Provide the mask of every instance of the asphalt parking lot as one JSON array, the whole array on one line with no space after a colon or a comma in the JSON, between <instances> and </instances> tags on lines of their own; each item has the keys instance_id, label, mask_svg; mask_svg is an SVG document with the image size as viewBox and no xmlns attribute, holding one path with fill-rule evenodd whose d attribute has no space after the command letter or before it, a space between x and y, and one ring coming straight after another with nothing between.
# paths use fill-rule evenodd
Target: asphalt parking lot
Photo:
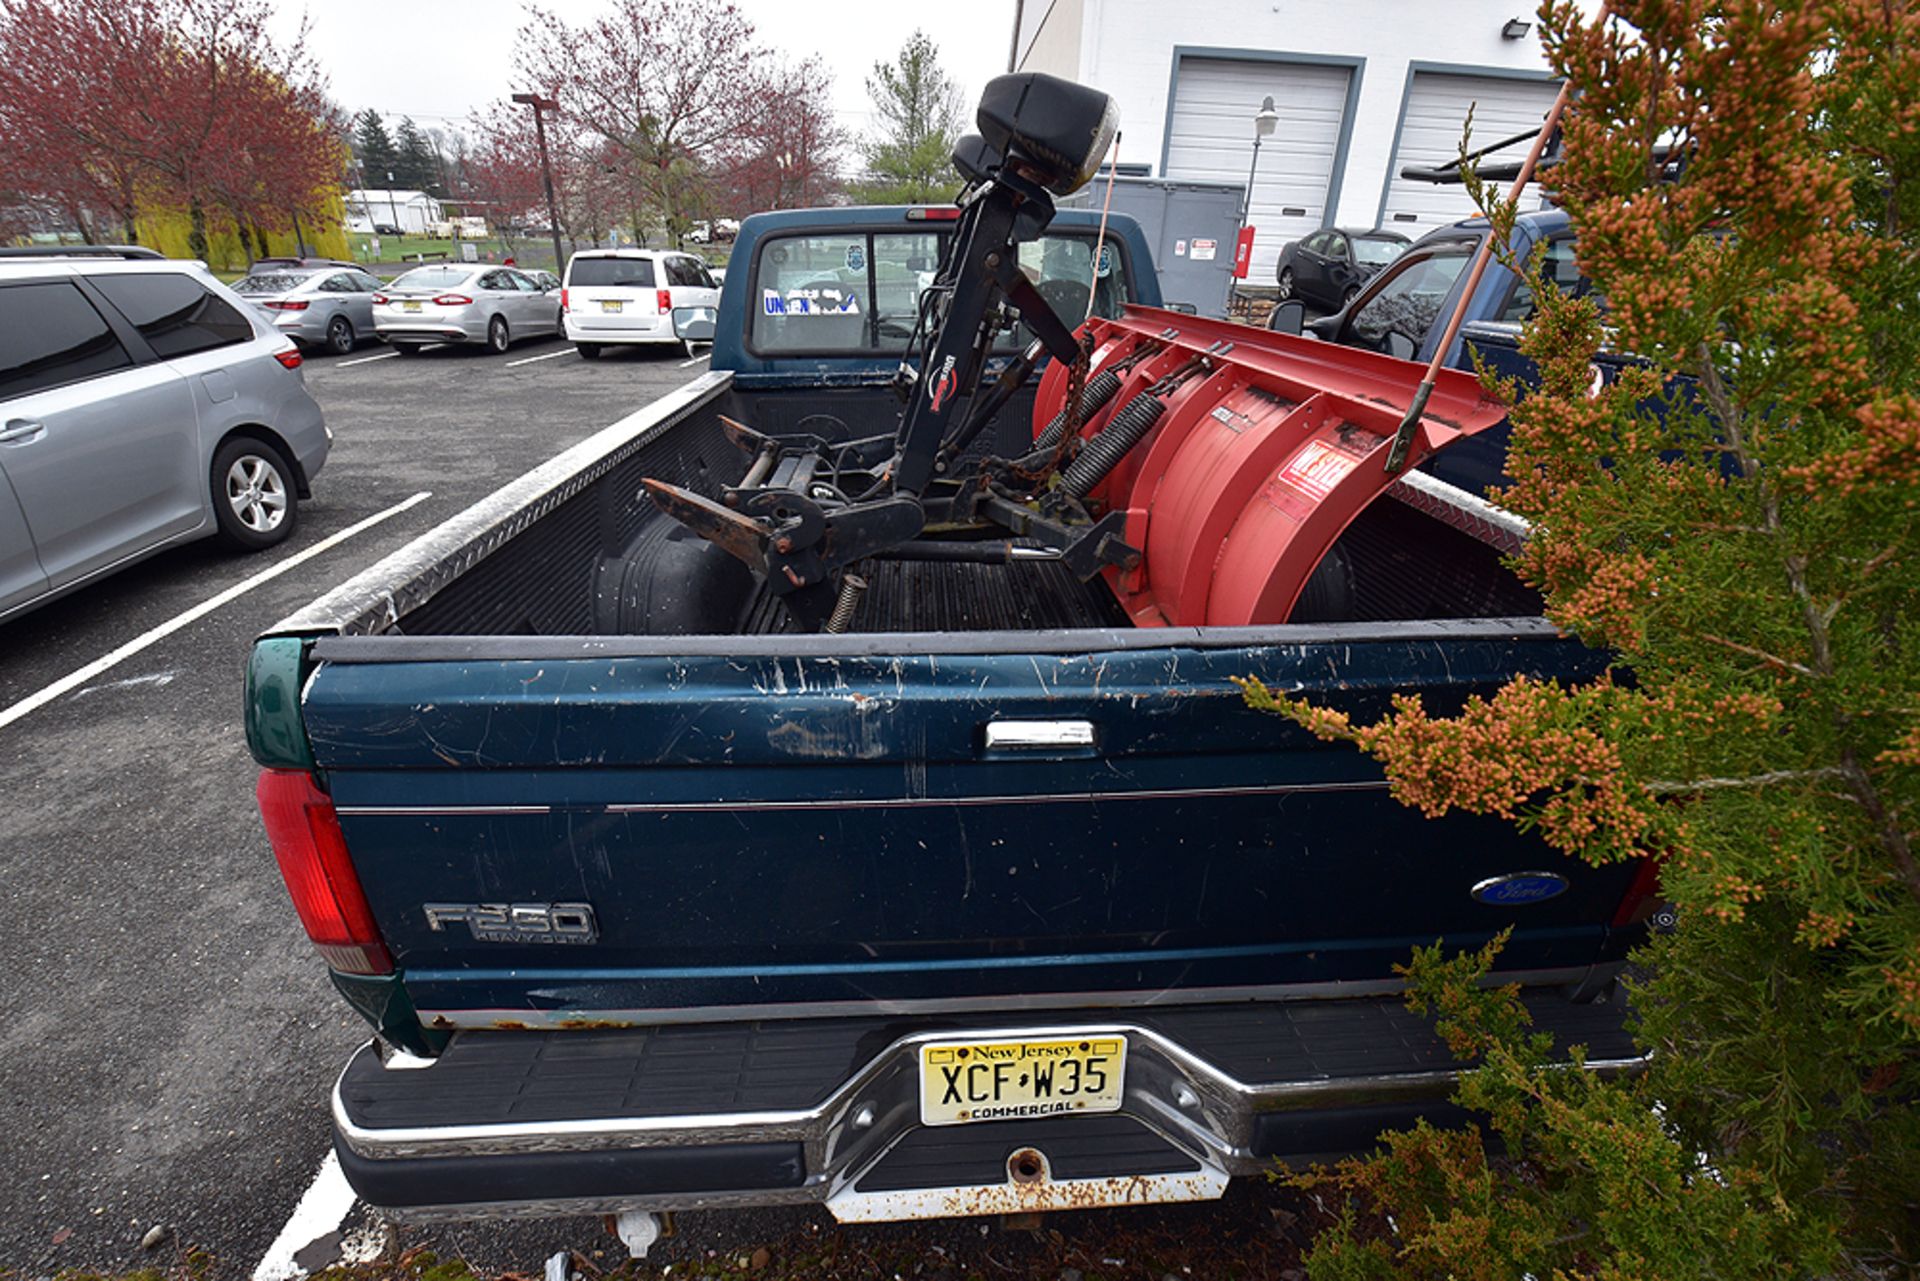
<instances>
[{"instance_id":1,"label":"asphalt parking lot","mask_svg":"<svg viewBox=\"0 0 1920 1281\"><path fill-rule=\"evenodd\" d=\"M0 1276L206 1266L206 1275L279 1281L338 1260L424 1245L487 1272L536 1273L555 1250L573 1248L610 1269L624 1254L596 1220L404 1230L391 1237L328 1171L328 1092L340 1065L367 1032L333 991L297 924L257 819L241 725L243 660L257 632L534 465L706 370L705 358L617 351L588 363L555 339L518 345L504 357L445 347L406 359L375 345L343 357L309 357L304 373L337 438L291 541L259 557L233 556L205 542L173 550L0 628L0 863L13 907L0 959ZM679 1233L649 1256L655 1269L693 1262L752 1270L763 1245L777 1258L814 1260L792 1276L1056 1276L1066 1269L1111 1276L1210 1275L1200 1259L1228 1250L1236 1276L1287 1277L1298 1260L1298 1195L1239 1184L1223 1204L1056 1215L1043 1233L1006 1233L971 1220L838 1230L820 1209L680 1216ZM86 678L48 699L48 690L86 668ZM110 666L102 659L149 640Z\"/></svg>"},{"instance_id":2,"label":"asphalt parking lot","mask_svg":"<svg viewBox=\"0 0 1920 1281\"><path fill-rule=\"evenodd\" d=\"M342 358L309 358L304 373L337 438L291 541L261 556L233 556L203 541L164 554L0 627L0 715L75 671L372 516L394 513L175 631L0 729L0 871L8 886L11 926L0 940L0 1270L32 1275L72 1268L111 1270L173 1262L187 1246L209 1252L223 1276L251 1276L310 1185L328 1147L325 1101L334 1073L364 1031L333 992L297 925L258 823L240 720L242 668L251 638L266 626L532 466L706 369L683 352L614 352L591 364L553 339L519 344L503 357L444 347L406 359L373 345ZM146 1251L139 1242L157 1224L166 1240Z\"/></svg>"}]
</instances>

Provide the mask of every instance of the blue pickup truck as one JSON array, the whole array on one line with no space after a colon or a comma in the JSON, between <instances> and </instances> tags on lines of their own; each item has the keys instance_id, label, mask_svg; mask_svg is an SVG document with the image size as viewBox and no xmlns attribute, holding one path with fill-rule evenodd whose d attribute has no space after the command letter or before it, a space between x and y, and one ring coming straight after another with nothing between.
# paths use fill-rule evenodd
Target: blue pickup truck
<instances>
[{"instance_id":1,"label":"blue pickup truck","mask_svg":"<svg viewBox=\"0 0 1920 1281\"><path fill-rule=\"evenodd\" d=\"M1446 710L1521 673L1567 682L1592 677L1605 660L1555 632L1487 537L1432 489L1397 489L1362 513L1338 543L1353 586L1338 610L1261 627L1135 627L1100 578L1085 580L1028 539L1006 539L1002 564L903 554L866 561L859 609L838 628L803 628L766 583L698 557L642 485L664 481L717 502L761 463L737 449L739 422L773 437L855 442L901 422L900 366L958 213L941 208L790 211L746 219L724 284L712 370L505 487L264 633L250 655L246 719L265 823L304 926L372 1036L343 1069L330 1100L341 1167L362 1198L399 1221L606 1213L817 1202L846 1222L1206 1199L1275 1161L1349 1152L1418 1115L1446 1123L1457 1066L1427 1024L1402 1008L1393 969L1417 945L1475 946L1510 928L1500 978L1522 984L1533 1019L1603 1072L1636 1064L1613 983L1649 904L1645 869L1580 865L1491 818L1426 819L1395 802L1368 759L1245 706L1232 678L1252 676L1366 718L1403 692ZM1067 322L1159 300L1139 228L1065 210L1020 250L1022 271ZM1031 382L1001 403L973 449L1021 450L1035 438ZM1027 334L1007 316L996 359L1011 361Z\"/></svg>"},{"instance_id":2,"label":"blue pickup truck","mask_svg":"<svg viewBox=\"0 0 1920 1281\"><path fill-rule=\"evenodd\" d=\"M1467 286L1472 260L1491 230L1487 218L1477 215L1428 233L1374 277L1337 313L1308 321L1299 305L1275 308L1269 322L1272 327L1423 363L1430 361ZM1537 377L1531 363L1518 349L1521 327L1535 311L1531 284L1495 256L1466 303L1461 329L1442 363L1454 368L1473 371L1475 354L1496 373L1529 384ZM1549 208L1517 214L1508 244L1516 261L1538 253L1544 278L1565 292L1581 295L1590 289L1576 262L1573 229L1565 210ZM1482 495L1502 480L1508 431L1503 427L1456 443L1432 459L1423 470L1457 487ZM1596 377L1607 378L1631 358L1606 351L1595 356Z\"/></svg>"}]
</instances>

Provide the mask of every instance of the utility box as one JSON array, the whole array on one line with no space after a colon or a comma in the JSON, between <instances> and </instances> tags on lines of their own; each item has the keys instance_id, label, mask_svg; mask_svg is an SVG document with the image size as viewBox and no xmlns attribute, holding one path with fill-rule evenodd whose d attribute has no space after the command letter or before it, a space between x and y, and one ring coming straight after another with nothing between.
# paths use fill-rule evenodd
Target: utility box
<instances>
[{"instance_id":1,"label":"utility box","mask_svg":"<svg viewBox=\"0 0 1920 1281\"><path fill-rule=\"evenodd\" d=\"M1114 179L1112 212L1129 214L1140 222L1154 253L1162 297L1170 304L1191 304L1201 316L1225 318L1233 285L1234 252L1245 188L1238 184L1126 176ZM1078 193L1059 202L1063 206L1100 210L1106 198L1107 178L1103 172Z\"/></svg>"}]
</instances>

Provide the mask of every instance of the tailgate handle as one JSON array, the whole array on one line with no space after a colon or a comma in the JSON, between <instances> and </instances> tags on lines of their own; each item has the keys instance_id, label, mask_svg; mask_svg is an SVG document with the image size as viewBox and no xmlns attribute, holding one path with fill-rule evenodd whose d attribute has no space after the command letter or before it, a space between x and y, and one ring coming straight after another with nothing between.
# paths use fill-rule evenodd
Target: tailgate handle
<instances>
[{"instance_id":1,"label":"tailgate handle","mask_svg":"<svg viewBox=\"0 0 1920 1281\"><path fill-rule=\"evenodd\" d=\"M1094 746L1095 732L1093 723L1086 720L1003 720L988 722L985 726L985 744L988 749L1040 749Z\"/></svg>"}]
</instances>

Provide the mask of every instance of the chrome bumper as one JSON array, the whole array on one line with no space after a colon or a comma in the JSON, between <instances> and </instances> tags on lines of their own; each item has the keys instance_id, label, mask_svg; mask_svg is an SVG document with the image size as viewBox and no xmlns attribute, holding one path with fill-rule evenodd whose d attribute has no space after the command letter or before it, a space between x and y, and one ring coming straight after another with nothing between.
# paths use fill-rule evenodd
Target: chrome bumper
<instances>
[{"instance_id":1,"label":"chrome bumper","mask_svg":"<svg viewBox=\"0 0 1920 1281\"><path fill-rule=\"evenodd\" d=\"M413 1126L375 1125L354 1118L343 1090L353 1063L334 1088L333 1113L342 1160L364 1199L404 1222L821 1202L842 1222L957 1216L1218 1198L1230 1177L1271 1169L1276 1158L1334 1155L1324 1146L1291 1152L1285 1135L1313 1134L1322 1118L1348 1118L1346 1130L1367 1136L1444 1104L1460 1076L1461 1068L1256 1082L1242 1080L1160 1029L1125 1020L950 1028L899 1036L809 1108L665 1116L604 1116L566 1121ZM1118 1034L1129 1038L1122 1116L1140 1127L1140 1143L1167 1148L1150 1170L1096 1169L1091 1176L1057 1176L1049 1137L1073 1132L1013 1121L1039 1137L1007 1156L1003 1167L961 1186L902 1186L897 1173L878 1190L862 1183L919 1130L919 1047L929 1042ZM415 1166L423 1183L445 1189L444 1171L474 1171L477 1159L515 1169L520 1182L589 1154L637 1162L702 1151L782 1173L746 1186L688 1186L640 1191L648 1176L636 1173L628 1191L574 1195L469 1199L447 1204L385 1204L384 1176ZM431 1061L392 1054L383 1068L426 1086L435 1070ZM1586 1069L1608 1075L1638 1070L1645 1061L1634 1057L1594 1057ZM961 1126L940 1133L965 1137L983 1127Z\"/></svg>"}]
</instances>

